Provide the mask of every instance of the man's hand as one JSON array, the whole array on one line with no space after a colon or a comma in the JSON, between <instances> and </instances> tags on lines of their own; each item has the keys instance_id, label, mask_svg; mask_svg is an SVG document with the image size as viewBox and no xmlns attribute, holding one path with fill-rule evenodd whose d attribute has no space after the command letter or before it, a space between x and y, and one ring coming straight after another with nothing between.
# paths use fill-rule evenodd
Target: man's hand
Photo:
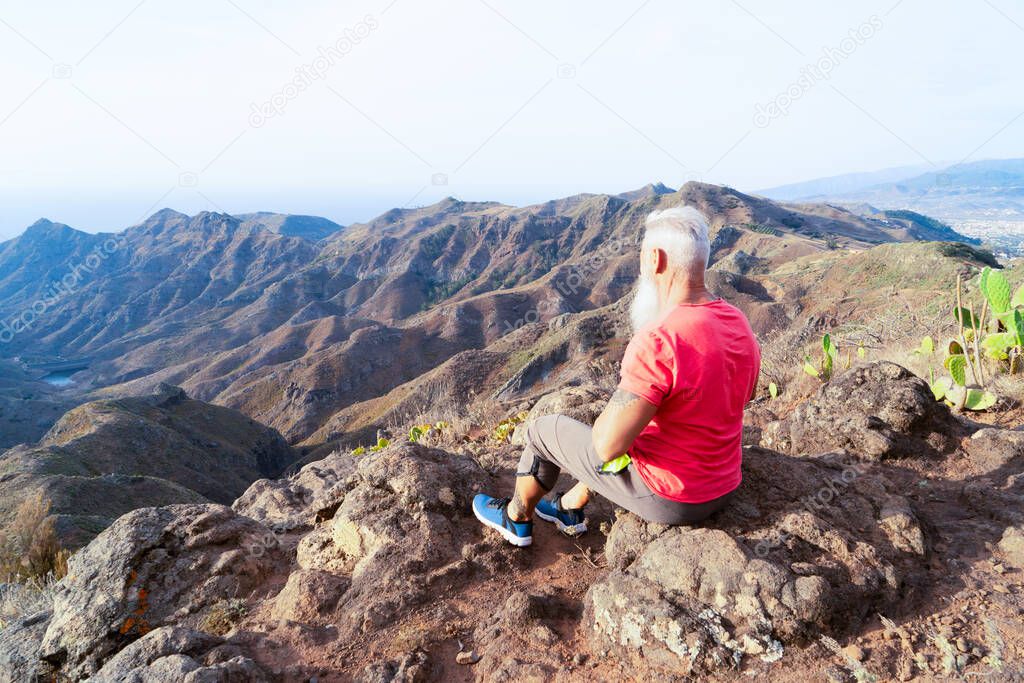
<instances>
[{"instance_id":1,"label":"man's hand","mask_svg":"<svg viewBox=\"0 0 1024 683\"><path fill-rule=\"evenodd\" d=\"M646 427L657 412L657 407L640 397L618 388L593 426L592 441L598 455L604 463L625 453L642 430Z\"/></svg>"}]
</instances>

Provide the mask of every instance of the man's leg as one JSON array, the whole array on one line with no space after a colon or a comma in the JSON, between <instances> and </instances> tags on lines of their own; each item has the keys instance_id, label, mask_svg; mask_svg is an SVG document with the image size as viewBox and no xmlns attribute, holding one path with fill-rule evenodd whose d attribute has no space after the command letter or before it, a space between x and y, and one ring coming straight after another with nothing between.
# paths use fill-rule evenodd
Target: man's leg
<instances>
[{"instance_id":1,"label":"man's leg","mask_svg":"<svg viewBox=\"0 0 1024 683\"><path fill-rule=\"evenodd\" d=\"M514 495L509 505L508 514L514 521L527 521L532 519L533 512L538 502L548 493L534 477L517 476ZM582 509L590 499L590 488L578 481L574 486L561 496L561 505L567 509Z\"/></svg>"},{"instance_id":2,"label":"man's leg","mask_svg":"<svg viewBox=\"0 0 1024 683\"><path fill-rule=\"evenodd\" d=\"M590 489L583 477L594 473L597 465L597 457L592 445L591 427L563 416L554 415L540 418L531 422L527 428L526 446L517 469L516 493L508 514L516 521L532 520L534 512L543 520L554 523L560 531L572 537L588 531L583 509L589 499ZM563 468L580 481L567 492L546 500L543 496L553 489Z\"/></svg>"},{"instance_id":3,"label":"man's leg","mask_svg":"<svg viewBox=\"0 0 1024 683\"><path fill-rule=\"evenodd\" d=\"M593 493L598 493L612 502L651 521L674 524L687 523L707 515L711 509L718 508L712 502L695 506L668 500L655 495L632 466L616 474L602 474L597 471L601 463L592 445L592 427L564 416L547 416L533 421L527 431L527 445L518 469L517 491L523 479L539 484L542 491L549 491L555 486L559 472L563 470L577 480L576 484L556 501L544 501L538 509L540 516L549 521L559 517L559 528L568 533L577 533L586 529L581 509ZM531 488L530 510L536 505L537 488Z\"/></svg>"},{"instance_id":4,"label":"man's leg","mask_svg":"<svg viewBox=\"0 0 1024 683\"><path fill-rule=\"evenodd\" d=\"M537 503L555 486L561 471L558 455L556 428L558 416L546 416L531 421L526 427L526 445L517 467L514 495L509 506L508 514L515 521L530 521Z\"/></svg>"},{"instance_id":5,"label":"man's leg","mask_svg":"<svg viewBox=\"0 0 1024 683\"><path fill-rule=\"evenodd\" d=\"M517 476L514 494L509 504L508 515L513 520L523 522L530 521L537 504L547 492L534 477Z\"/></svg>"},{"instance_id":6,"label":"man's leg","mask_svg":"<svg viewBox=\"0 0 1024 683\"><path fill-rule=\"evenodd\" d=\"M597 470L601 463L593 447L590 426L564 416L539 417L527 426L527 445L519 462L514 501L479 494L474 500L474 512L482 523L497 530L511 543L522 546L532 544L532 517L539 501L553 489L563 468L579 482L562 497L560 505L546 501L544 519L555 522L566 533L573 535L587 529L581 508L589 498L591 491L600 494L612 502L649 520L672 524L681 523L683 513L688 513L691 506L661 498L654 494L632 466L615 475L599 474Z\"/></svg>"},{"instance_id":7,"label":"man's leg","mask_svg":"<svg viewBox=\"0 0 1024 683\"><path fill-rule=\"evenodd\" d=\"M532 421L527 427L527 443L517 468L514 496L510 499L497 498L481 493L473 498L473 512L481 523L497 531L512 544L519 546L532 545L532 516L538 503L555 485L560 474L562 456L558 442L559 420L566 420L558 416L546 416ZM569 420L568 422L589 429L586 425ZM586 447L592 448L588 432Z\"/></svg>"},{"instance_id":8,"label":"man's leg","mask_svg":"<svg viewBox=\"0 0 1024 683\"><path fill-rule=\"evenodd\" d=\"M562 506L568 509L582 509L590 499L590 490L586 485L581 482L577 482L569 491L562 495L561 500Z\"/></svg>"}]
</instances>

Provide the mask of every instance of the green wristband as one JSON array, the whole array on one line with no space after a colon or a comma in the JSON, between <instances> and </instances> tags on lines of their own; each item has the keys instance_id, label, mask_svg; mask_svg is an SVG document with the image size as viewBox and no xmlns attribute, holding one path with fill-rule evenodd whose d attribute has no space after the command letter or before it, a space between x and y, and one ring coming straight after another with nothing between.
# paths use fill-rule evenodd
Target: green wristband
<instances>
[{"instance_id":1,"label":"green wristband","mask_svg":"<svg viewBox=\"0 0 1024 683\"><path fill-rule=\"evenodd\" d=\"M616 474L626 469L632 461L628 453L626 453L606 462L598 468L598 472L605 474Z\"/></svg>"}]
</instances>

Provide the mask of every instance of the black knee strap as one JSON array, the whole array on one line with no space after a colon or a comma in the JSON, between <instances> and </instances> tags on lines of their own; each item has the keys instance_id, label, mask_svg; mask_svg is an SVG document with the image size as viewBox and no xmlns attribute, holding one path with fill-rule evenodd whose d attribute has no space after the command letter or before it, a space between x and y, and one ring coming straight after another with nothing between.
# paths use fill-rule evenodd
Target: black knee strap
<instances>
[{"instance_id":1,"label":"black knee strap","mask_svg":"<svg viewBox=\"0 0 1024 683\"><path fill-rule=\"evenodd\" d=\"M534 455L530 469L524 472L516 472L516 477L532 476L538 484L546 491L551 491L557 482L561 470L557 466Z\"/></svg>"}]
</instances>

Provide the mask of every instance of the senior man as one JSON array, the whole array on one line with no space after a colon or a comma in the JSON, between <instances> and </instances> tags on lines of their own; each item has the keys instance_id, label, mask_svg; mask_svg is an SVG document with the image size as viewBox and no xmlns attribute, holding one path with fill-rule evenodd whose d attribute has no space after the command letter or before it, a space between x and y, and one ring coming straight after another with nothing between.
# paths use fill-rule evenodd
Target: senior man
<instances>
[{"instance_id":1,"label":"senior man","mask_svg":"<svg viewBox=\"0 0 1024 683\"><path fill-rule=\"evenodd\" d=\"M706 218L693 207L676 207L649 214L640 253L640 274L630 312L634 333L622 360L619 386L592 427L561 415L539 417L527 426L527 444L517 469L515 491L511 499L479 494L473 500L474 516L516 546L532 544L533 515L555 524L561 532L575 536L587 531L584 508L593 491L649 521L677 525L700 521L725 506L741 482L743 408L755 391L760 365L760 348L746 318L737 308L710 294L704 283L710 248ZM547 497L563 468L578 482L570 490Z\"/></svg>"}]
</instances>

